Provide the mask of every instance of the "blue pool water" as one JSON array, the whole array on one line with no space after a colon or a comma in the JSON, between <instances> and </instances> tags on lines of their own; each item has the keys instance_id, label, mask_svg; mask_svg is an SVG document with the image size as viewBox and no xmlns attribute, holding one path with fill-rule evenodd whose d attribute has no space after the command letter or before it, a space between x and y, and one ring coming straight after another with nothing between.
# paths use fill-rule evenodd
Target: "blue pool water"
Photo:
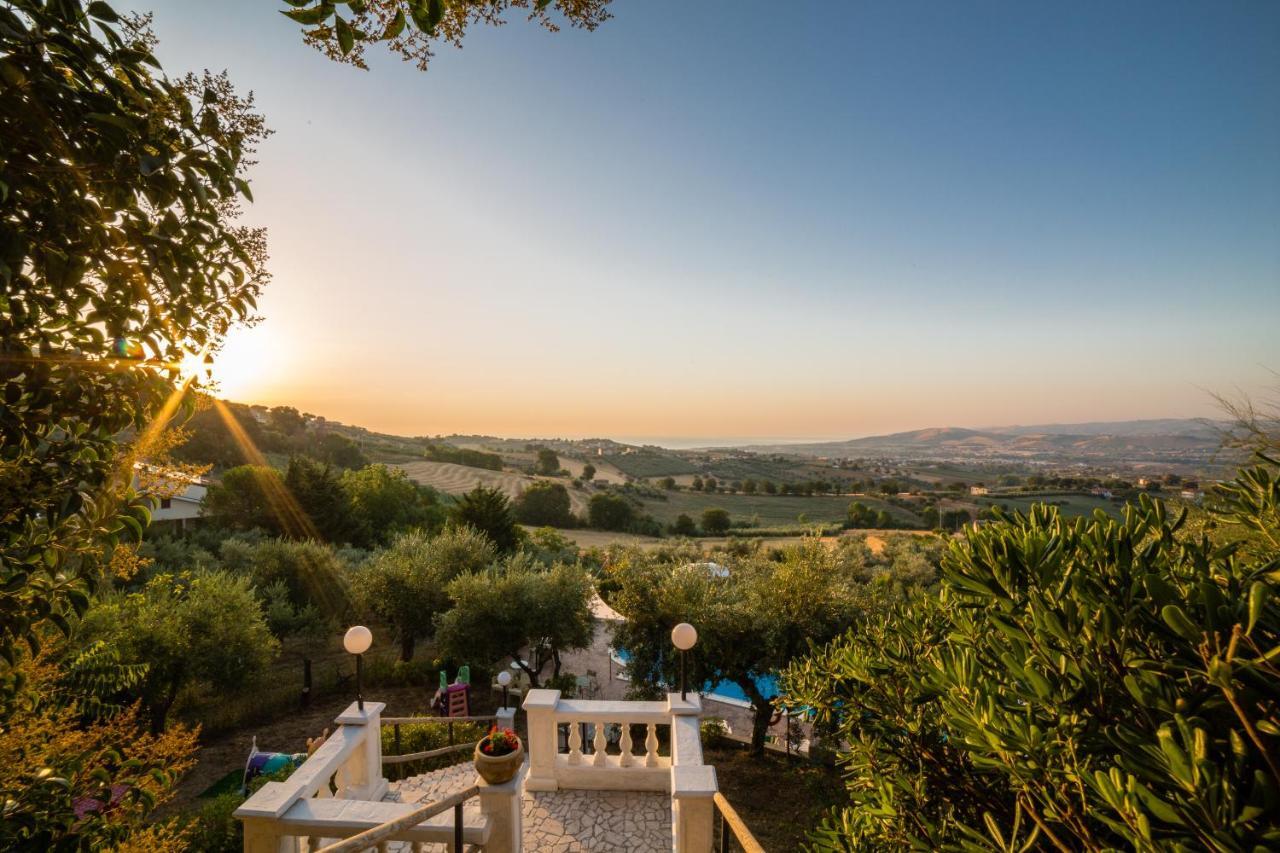
<instances>
[{"instance_id":1,"label":"blue pool water","mask_svg":"<svg viewBox=\"0 0 1280 853\"><path fill-rule=\"evenodd\" d=\"M730 681L723 681L714 684L710 682L704 683L701 693L713 698L727 699L732 702L747 703L749 702L743 690L736 684ZM755 681L756 687L765 698L771 698L779 695L780 691L776 676L770 674L758 677ZM630 660L630 656L627 651L615 648L612 652L616 660L624 664Z\"/></svg>"}]
</instances>

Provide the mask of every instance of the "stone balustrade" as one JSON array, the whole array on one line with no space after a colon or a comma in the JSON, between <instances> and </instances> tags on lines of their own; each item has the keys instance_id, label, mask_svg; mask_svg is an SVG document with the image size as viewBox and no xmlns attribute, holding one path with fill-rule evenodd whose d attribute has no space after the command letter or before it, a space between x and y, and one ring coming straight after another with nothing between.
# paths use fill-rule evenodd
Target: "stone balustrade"
<instances>
[{"instance_id":1,"label":"stone balustrade","mask_svg":"<svg viewBox=\"0 0 1280 853\"><path fill-rule=\"evenodd\" d=\"M559 690L530 690L522 704L527 716L530 764L526 787L527 791L602 790L662 791L671 795L673 849L678 853L707 853L711 850L714 807L712 799L718 789L714 768L703 763L699 724L702 700L696 694L686 700L670 693L664 701L639 702L562 699ZM660 728L669 747L667 755L660 754ZM631 729L644 730L644 739L638 743ZM618 736L609 737L611 726Z\"/></svg>"},{"instance_id":2,"label":"stone balustrade","mask_svg":"<svg viewBox=\"0 0 1280 853\"><path fill-rule=\"evenodd\" d=\"M381 717L385 704L367 701L361 711L354 702L335 720L336 730L287 780L267 782L234 813L244 826L244 853L293 853L318 850L333 839L343 839L400 819L414 811L418 805L383 801L389 785L382 776ZM463 822L463 843L481 846L490 853L513 853L520 850L520 778L504 785L491 786L477 778L480 812ZM454 837L453 815L442 814L391 835L386 840L410 842L415 850L429 843L452 845ZM499 712L499 725L512 726L515 709Z\"/></svg>"}]
</instances>

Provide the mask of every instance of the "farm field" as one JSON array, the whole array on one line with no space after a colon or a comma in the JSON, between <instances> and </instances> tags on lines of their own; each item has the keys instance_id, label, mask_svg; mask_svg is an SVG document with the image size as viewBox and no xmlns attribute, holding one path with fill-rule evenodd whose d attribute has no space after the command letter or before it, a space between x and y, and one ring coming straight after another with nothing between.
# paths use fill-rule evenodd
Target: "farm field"
<instances>
[{"instance_id":1,"label":"farm field","mask_svg":"<svg viewBox=\"0 0 1280 853\"><path fill-rule=\"evenodd\" d=\"M583 529L560 530L562 535L571 540L581 548L605 548L612 545L635 546L647 550L671 545L678 540L671 538L657 538L632 534ZM873 552L879 553L885 546L887 537L907 535L933 536L929 531L894 530L890 531L864 530L846 531L838 536L823 536L820 540L831 547L845 537L865 535L867 544ZM798 536L763 537L750 540L763 548L780 547L798 544L805 538ZM730 537L700 537L689 540L707 550L727 544Z\"/></svg>"},{"instance_id":2,"label":"farm field","mask_svg":"<svg viewBox=\"0 0 1280 853\"><path fill-rule=\"evenodd\" d=\"M420 460L398 465L411 479L420 484L429 486L447 494L459 495L469 491L480 485L492 488L498 488L513 499L532 483L542 479L563 484L568 488L572 511L577 514L585 513L588 499L582 491L572 488L571 484L563 478L537 478L518 473L494 471L451 463Z\"/></svg>"},{"instance_id":3,"label":"farm field","mask_svg":"<svg viewBox=\"0 0 1280 853\"><path fill-rule=\"evenodd\" d=\"M1049 503L1057 506L1064 516L1073 517L1091 515L1094 509L1100 509L1117 518L1121 517L1124 503L1089 495L1061 495L1020 497L996 495L988 497L977 498L973 501L980 506L1000 505L1026 513L1034 503Z\"/></svg>"},{"instance_id":4,"label":"farm field","mask_svg":"<svg viewBox=\"0 0 1280 853\"><path fill-rule=\"evenodd\" d=\"M717 506L728 511L733 521L750 521L758 518L759 525L764 527L797 524L802 513L808 522L844 522L847 518L849 504L857 499L875 511L885 509L895 518L918 523L918 518L905 511L872 497L862 496L772 496L729 494L707 494L675 491L667 493L668 500L643 499L645 509L663 524L673 523L680 514L686 514L698 521L704 509Z\"/></svg>"},{"instance_id":5,"label":"farm field","mask_svg":"<svg viewBox=\"0 0 1280 853\"><path fill-rule=\"evenodd\" d=\"M591 459L591 463L596 470L593 480L602 480L611 484L620 485L627 481L626 474L602 459ZM573 478L581 477L586 462L582 459L559 455L561 467L568 471Z\"/></svg>"}]
</instances>

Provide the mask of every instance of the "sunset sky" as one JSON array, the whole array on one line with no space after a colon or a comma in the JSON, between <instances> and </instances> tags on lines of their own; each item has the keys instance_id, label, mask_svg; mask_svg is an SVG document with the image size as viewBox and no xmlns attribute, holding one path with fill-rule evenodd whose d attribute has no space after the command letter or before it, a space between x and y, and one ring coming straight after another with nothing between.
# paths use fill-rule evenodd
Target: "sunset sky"
<instances>
[{"instance_id":1,"label":"sunset sky","mask_svg":"<svg viewBox=\"0 0 1280 853\"><path fill-rule=\"evenodd\" d=\"M1211 391L1263 391L1280 360L1280 2L744 2L615 0L614 18L597 31L550 34L515 17L507 27L473 29L462 51L443 46L426 74L376 49L368 72L332 63L305 45L270 0L140 0L133 7L153 10L165 70L227 69L240 90L253 90L275 133L260 151L248 221L268 226L273 280L261 302L262 323L231 337L218 370L228 399L287 405L350 423L403 434L472 433L525 436L837 438L916 428L1208 415Z\"/></svg>"}]
</instances>

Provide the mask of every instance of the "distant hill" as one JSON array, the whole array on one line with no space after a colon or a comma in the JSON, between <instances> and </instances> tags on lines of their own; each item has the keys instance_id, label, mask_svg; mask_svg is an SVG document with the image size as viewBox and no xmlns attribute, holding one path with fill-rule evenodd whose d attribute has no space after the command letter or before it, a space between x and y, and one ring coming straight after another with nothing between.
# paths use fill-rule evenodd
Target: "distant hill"
<instances>
[{"instance_id":1,"label":"distant hill","mask_svg":"<svg viewBox=\"0 0 1280 853\"><path fill-rule=\"evenodd\" d=\"M754 452L844 458L961 459L1068 461L1209 461L1219 451L1220 439L1214 424L1192 419L1162 419L1133 421L993 427L981 429L950 427L931 428L841 441L799 444L757 445L742 448Z\"/></svg>"},{"instance_id":2,"label":"distant hill","mask_svg":"<svg viewBox=\"0 0 1280 853\"><path fill-rule=\"evenodd\" d=\"M1148 419L1127 421L993 427L986 431L1007 435L1025 435L1030 434L1063 435L1157 436L1190 435L1216 439L1225 423L1199 419Z\"/></svg>"}]
</instances>

